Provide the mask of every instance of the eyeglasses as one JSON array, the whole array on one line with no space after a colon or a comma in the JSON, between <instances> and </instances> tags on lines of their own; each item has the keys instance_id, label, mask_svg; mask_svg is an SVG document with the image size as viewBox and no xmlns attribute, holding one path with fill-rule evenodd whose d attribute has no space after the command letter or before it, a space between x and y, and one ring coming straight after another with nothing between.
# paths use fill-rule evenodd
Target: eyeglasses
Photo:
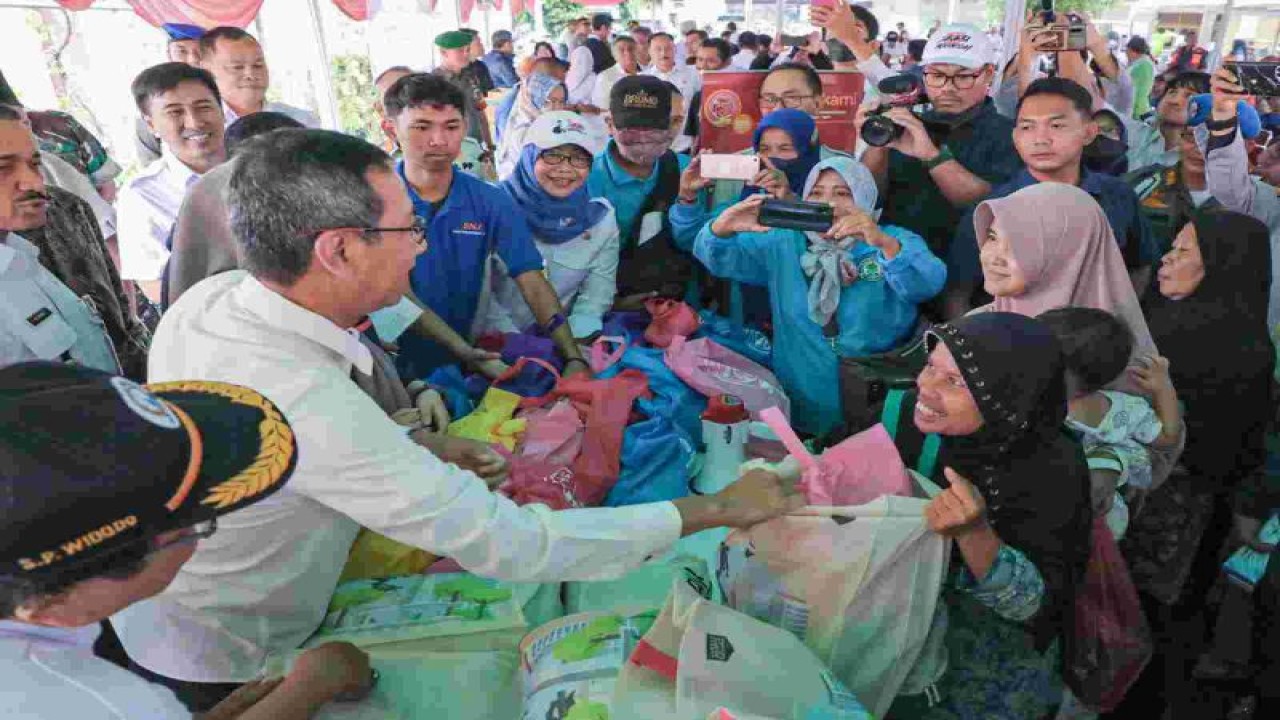
<instances>
[{"instance_id":1,"label":"eyeglasses","mask_svg":"<svg viewBox=\"0 0 1280 720\"><path fill-rule=\"evenodd\" d=\"M396 232L407 232L412 234L412 238L415 244L425 247L427 244L427 227L421 218L415 218L411 226L405 227L391 227L387 228L371 227L356 228L366 235L378 234Z\"/></svg>"},{"instance_id":2,"label":"eyeglasses","mask_svg":"<svg viewBox=\"0 0 1280 720\"><path fill-rule=\"evenodd\" d=\"M579 169L590 169L593 163L593 158L589 156L578 154L568 154L552 151L546 151L539 156L542 161L551 166L558 166L567 162L573 167Z\"/></svg>"},{"instance_id":3,"label":"eyeglasses","mask_svg":"<svg viewBox=\"0 0 1280 720\"><path fill-rule=\"evenodd\" d=\"M932 72L925 72L924 75L926 86L937 89L945 87L949 81L957 90L965 90L973 88L979 78L982 77L983 73L948 75L944 73Z\"/></svg>"},{"instance_id":4,"label":"eyeglasses","mask_svg":"<svg viewBox=\"0 0 1280 720\"><path fill-rule=\"evenodd\" d=\"M784 95L766 94L759 95L759 101L761 105L773 107L781 106L790 109L797 109L806 101L818 97L814 95L806 95L788 94Z\"/></svg>"}]
</instances>

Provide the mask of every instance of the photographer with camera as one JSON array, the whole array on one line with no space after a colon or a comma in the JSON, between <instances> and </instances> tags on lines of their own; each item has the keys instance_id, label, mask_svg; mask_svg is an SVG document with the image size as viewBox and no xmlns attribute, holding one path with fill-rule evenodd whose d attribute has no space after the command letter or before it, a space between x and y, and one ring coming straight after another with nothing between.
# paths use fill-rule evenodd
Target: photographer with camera
<instances>
[{"instance_id":1,"label":"photographer with camera","mask_svg":"<svg viewBox=\"0 0 1280 720\"><path fill-rule=\"evenodd\" d=\"M874 108L863 105L855 119L861 138L869 118L882 116L901 128L900 134L883 147L869 147L862 158L885 195L884 222L904 227L924 237L934 254L944 258L965 208L988 195L993 187L1012 177L1022 166L1012 141L1013 121L1000 115L988 95L994 72L990 42L984 32L970 25L951 25L934 32L923 54L924 90L932 107L917 115L909 107Z\"/></svg>"},{"instance_id":2,"label":"photographer with camera","mask_svg":"<svg viewBox=\"0 0 1280 720\"><path fill-rule=\"evenodd\" d=\"M1088 170L1083 163L1088 149L1099 142L1099 129L1092 112L1092 97L1086 89L1074 81L1060 78L1040 78L1032 83L1020 100L1013 139L1025 167L1008 181L993 189L988 199L1001 198L1041 182L1064 183L1080 187L1098 202L1108 220L1138 295L1148 286L1152 264L1159 254L1133 190L1120 178ZM952 318L965 314L973 305L973 291L982 286L983 278L971 209L959 224L948 256L948 289L945 296L946 316Z\"/></svg>"}]
</instances>

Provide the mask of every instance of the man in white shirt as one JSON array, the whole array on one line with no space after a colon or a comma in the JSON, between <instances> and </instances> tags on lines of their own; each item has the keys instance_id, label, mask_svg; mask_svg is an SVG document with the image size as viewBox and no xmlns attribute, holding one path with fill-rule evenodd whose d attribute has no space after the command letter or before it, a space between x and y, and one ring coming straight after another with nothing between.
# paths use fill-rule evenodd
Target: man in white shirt
<instances>
[{"instance_id":1,"label":"man in white shirt","mask_svg":"<svg viewBox=\"0 0 1280 720\"><path fill-rule=\"evenodd\" d=\"M409 275L428 240L388 155L359 139L324 131L282 130L256 152L238 157L228 196L246 270L213 277L188 291L163 319L152 346L150 377L156 381L189 378L250 383L278 405L293 427L300 462L288 488L264 503L226 518L229 532L202 546L165 592L112 618L129 657L153 673L197 683L243 682L256 677L268 655L295 648L318 628L353 540L362 525L398 541L453 559L475 574L514 581L613 579L670 547L680 535L722 525L741 527L760 522L803 503L771 473L751 473L718 495L622 508L552 512L542 505L518 507L469 472L443 462L415 442L351 381L352 369L368 373L373 358L350 329L371 312L398 302L410 290Z\"/></svg>"},{"instance_id":2,"label":"man in white shirt","mask_svg":"<svg viewBox=\"0 0 1280 720\"><path fill-rule=\"evenodd\" d=\"M609 49L609 40L611 35L612 19L610 15L602 13L593 16L591 20L591 32L583 44L570 52L570 63L565 82L568 89L568 105L592 104L594 96L594 91L598 76L614 65L615 61Z\"/></svg>"},{"instance_id":3,"label":"man in white shirt","mask_svg":"<svg viewBox=\"0 0 1280 720\"><path fill-rule=\"evenodd\" d=\"M153 304L161 302L161 282L170 254L170 234L185 195L199 177L224 161L224 117L220 107L219 89L211 75L205 70L181 63L170 62L144 70L134 81L132 88L137 107L152 132L162 139L162 157L147 167L120 192L118 202L118 239L120 250L122 279L136 282Z\"/></svg>"},{"instance_id":4,"label":"man in white shirt","mask_svg":"<svg viewBox=\"0 0 1280 720\"><path fill-rule=\"evenodd\" d=\"M743 31L739 37L738 43L740 50L732 57L731 66L733 70L749 71L758 56L759 46L758 35L749 31Z\"/></svg>"},{"instance_id":5,"label":"man in white shirt","mask_svg":"<svg viewBox=\"0 0 1280 720\"><path fill-rule=\"evenodd\" d=\"M147 388L107 373L64 364L40 362L0 368L0 492L5 498L5 520L0 534L0 717L28 720L111 718L189 720L192 711L171 691L94 655L92 646L104 618L165 588L202 540L214 535L219 517L270 496L287 482L298 452L286 420L270 401L248 388L214 383L182 383ZM331 643L303 653L286 678L249 683L212 705L209 720L254 720L309 717L338 696L367 694L375 680L366 654L348 643ZM247 472L258 480L244 491Z\"/></svg>"},{"instance_id":6,"label":"man in white shirt","mask_svg":"<svg viewBox=\"0 0 1280 720\"><path fill-rule=\"evenodd\" d=\"M210 72L216 81L222 100L226 125L230 124L240 117L262 111L272 111L288 115L306 127L318 128L322 125L319 118L314 112L279 102L267 102L266 96L270 83L270 74L262 47L252 35L239 28L228 26L212 28L201 37L201 67Z\"/></svg>"},{"instance_id":7,"label":"man in white shirt","mask_svg":"<svg viewBox=\"0 0 1280 720\"><path fill-rule=\"evenodd\" d=\"M32 360L71 361L106 371L119 372L119 365L111 341L101 319L86 302L41 264L39 248L18 234L43 228L48 222L49 195L40 172L41 157L35 139L16 110L8 106L0 106L0 366ZM82 262L92 263L95 258L85 257Z\"/></svg>"},{"instance_id":8,"label":"man in white shirt","mask_svg":"<svg viewBox=\"0 0 1280 720\"><path fill-rule=\"evenodd\" d=\"M649 27L641 26L632 30L630 35L636 43L636 58L641 71L648 68L651 65L652 61L649 51L649 44L653 36L653 32Z\"/></svg>"},{"instance_id":9,"label":"man in white shirt","mask_svg":"<svg viewBox=\"0 0 1280 720\"><path fill-rule=\"evenodd\" d=\"M613 54L617 63L598 75L592 97L591 104L600 109L607 112L613 87L623 77L640 74L642 70L637 54L638 43L630 37L621 36L613 42Z\"/></svg>"},{"instance_id":10,"label":"man in white shirt","mask_svg":"<svg viewBox=\"0 0 1280 720\"><path fill-rule=\"evenodd\" d=\"M643 73L653 76L671 83L676 86L682 96L687 100L692 99L701 88L701 78L695 66L677 63L674 40L668 33L659 33L654 35L650 43L650 50L654 65Z\"/></svg>"}]
</instances>

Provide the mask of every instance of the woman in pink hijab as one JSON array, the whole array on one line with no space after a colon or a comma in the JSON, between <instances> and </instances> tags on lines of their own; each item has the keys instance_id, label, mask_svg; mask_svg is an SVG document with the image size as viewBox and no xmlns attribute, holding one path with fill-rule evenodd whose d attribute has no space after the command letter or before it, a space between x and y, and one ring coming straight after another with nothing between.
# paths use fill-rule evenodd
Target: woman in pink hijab
<instances>
[{"instance_id":1,"label":"woman in pink hijab","mask_svg":"<svg viewBox=\"0 0 1280 720\"><path fill-rule=\"evenodd\" d=\"M978 206L973 217L986 290L995 301L973 312L1001 311L1036 317L1049 310L1066 307L1084 307L1104 310L1118 317L1127 324L1135 338L1135 358L1158 354L1107 218L1098 203L1084 191L1072 185L1057 183L1038 183L1003 198L988 200Z\"/></svg>"}]
</instances>

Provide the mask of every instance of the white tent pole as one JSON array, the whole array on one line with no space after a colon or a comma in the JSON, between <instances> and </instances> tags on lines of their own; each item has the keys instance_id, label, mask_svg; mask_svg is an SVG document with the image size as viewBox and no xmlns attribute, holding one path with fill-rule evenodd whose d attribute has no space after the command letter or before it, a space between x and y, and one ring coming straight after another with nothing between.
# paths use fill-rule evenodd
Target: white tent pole
<instances>
[{"instance_id":1,"label":"white tent pole","mask_svg":"<svg viewBox=\"0 0 1280 720\"><path fill-rule=\"evenodd\" d=\"M332 82L329 56L327 51L323 26L318 5L319 0L310 0L307 5L313 28L313 35L315 39L315 51L318 57L314 57L313 62L317 61L320 66L318 89L320 96L320 112L322 123L326 128L339 129L339 121L336 97Z\"/></svg>"}]
</instances>

